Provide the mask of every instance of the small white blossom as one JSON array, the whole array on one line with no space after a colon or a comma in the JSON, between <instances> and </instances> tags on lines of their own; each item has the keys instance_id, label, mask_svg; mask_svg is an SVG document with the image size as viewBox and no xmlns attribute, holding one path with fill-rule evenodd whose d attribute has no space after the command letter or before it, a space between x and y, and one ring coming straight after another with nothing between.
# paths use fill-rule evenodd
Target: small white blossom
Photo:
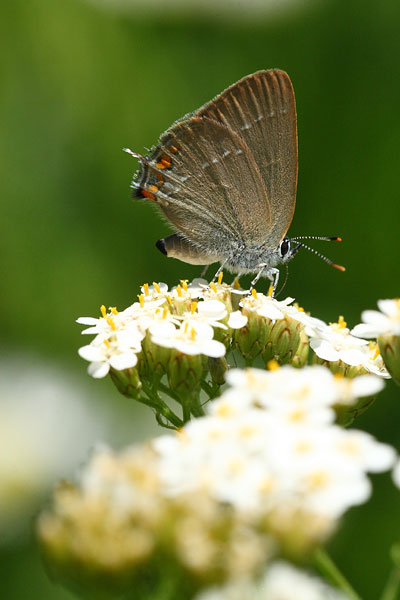
<instances>
[{"instance_id":1,"label":"small white blossom","mask_svg":"<svg viewBox=\"0 0 400 600\"><path fill-rule=\"evenodd\" d=\"M210 325L194 320L185 320L178 329L171 323L166 323L163 328L151 329L151 338L154 344L168 348L174 348L184 354L193 355L202 354L216 358L221 357L225 355L225 346L220 342L213 339L213 330Z\"/></svg>"},{"instance_id":2,"label":"small white blossom","mask_svg":"<svg viewBox=\"0 0 400 600\"><path fill-rule=\"evenodd\" d=\"M369 344L366 340L362 340L351 335L346 323L341 316L337 323L326 324L314 327L311 331L307 330L310 337L310 345L318 357L327 361L334 362L340 360L345 363L352 366L363 365L366 359L363 347Z\"/></svg>"},{"instance_id":3,"label":"small white blossom","mask_svg":"<svg viewBox=\"0 0 400 600\"><path fill-rule=\"evenodd\" d=\"M137 364L137 358L136 354L140 352L141 346L139 338L133 339L129 332L123 331L116 334L111 338L105 338L100 335L95 338L91 344L81 347L78 351L80 356L91 363L88 368L88 373L95 378L102 378L107 375L111 367L117 370L121 370L133 367Z\"/></svg>"},{"instance_id":4,"label":"small white blossom","mask_svg":"<svg viewBox=\"0 0 400 600\"><path fill-rule=\"evenodd\" d=\"M376 342L370 342L365 346L363 347L364 359L362 365L366 370L375 375L385 378L390 378L390 374L388 372L386 368L379 350L379 348Z\"/></svg>"},{"instance_id":5,"label":"small white blossom","mask_svg":"<svg viewBox=\"0 0 400 600\"><path fill-rule=\"evenodd\" d=\"M141 288L142 296L143 294L143 299L145 303L150 302L161 299L161 300L165 301L166 297L168 293L168 285L162 282L158 283L154 282L153 285L144 284Z\"/></svg>"},{"instance_id":6,"label":"small white blossom","mask_svg":"<svg viewBox=\"0 0 400 600\"><path fill-rule=\"evenodd\" d=\"M356 336L367 338L375 338L383 334L396 335L400 335L400 298L394 299L378 300L378 306L381 312L373 310L367 310L362 312L362 317L363 323L355 326L351 333Z\"/></svg>"},{"instance_id":7,"label":"small white blossom","mask_svg":"<svg viewBox=\"0 0 400 600\"><path fill-rule=\"evenodd\" d=\"M241 300L240 305L247 310L254 311L260 316L274 320L284 318L285 312L288 305L292 303L294 299L289 297L282 301L277 300L271 296L260 293L254 291L252 294Z\"/></svg>"},{"instance_id":8,"label":"small white blossom","mask_svg":"<svg viewBox=\"0 0 400 600\"><path fill-rule=\"evenodd\" d=\"M204 300L197 303L197 302L192 303L192 310L183 314L181 317L183 322L190 321L190 323L205 323L212 327L227 329L227 326L219 321L226 319L227 311L225 305L221 301L213 299L214 300Z\"/></svg>"}]
</instances>

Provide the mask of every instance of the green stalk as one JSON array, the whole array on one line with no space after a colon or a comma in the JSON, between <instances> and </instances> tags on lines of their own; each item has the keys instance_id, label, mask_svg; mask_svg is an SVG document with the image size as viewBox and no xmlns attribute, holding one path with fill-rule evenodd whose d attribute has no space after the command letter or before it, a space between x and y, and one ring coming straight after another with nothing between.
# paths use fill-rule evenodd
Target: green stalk
<instances>
[{"instance_id":1,"label":"green stalk","mask_svg":"<svg viewBox=\"0 0 400 600\"><path fill-rule=\"evenodd\" d=\"M351 600L362 600L329 556L323 548L318 548L314 553L314 561L317 568L323 576L327 578L331 582L347 596Z\"/></svg>"}]
</instances>

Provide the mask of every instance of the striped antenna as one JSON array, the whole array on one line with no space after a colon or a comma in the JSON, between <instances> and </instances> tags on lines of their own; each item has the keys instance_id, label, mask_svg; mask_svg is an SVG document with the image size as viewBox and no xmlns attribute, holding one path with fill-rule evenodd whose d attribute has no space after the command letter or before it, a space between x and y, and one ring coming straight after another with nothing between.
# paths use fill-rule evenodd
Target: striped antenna
<instances>
[{"instance_id":1,"label":"striped antenna","mask_svg":"<svg viewBox=\"0 0 400 600\"><path fill-rule=\"evenodd\" d=\"M305 244L303 242L299 242L299 246L303 247L316 255L326 262L328 264L344 272L346 268L342 266L335 263L321 253ZM327 241L331 241L331 239L329 238L312 238L315 239L323 239ZM296 242L298 240L294 238L294 239L290 238L290 241L292 241ZM333 238L332 241L340 241L336 238ZM302 238L298 238L300 239L304 239L304 237Z\"/></svg>"},{"instance_id":2,"label":"striped antenna","mask_svg":"<svg viewBox=\"0 0 400 600\"><path fill-rule=\"evenodd\" d=\"M326 237L328 236L296 236L298 237L292 238L290 238L294 241L305 239L311 239L325 241L334 241L341 242L342 238L338 236Z\"/></svg>"}]
</instances>

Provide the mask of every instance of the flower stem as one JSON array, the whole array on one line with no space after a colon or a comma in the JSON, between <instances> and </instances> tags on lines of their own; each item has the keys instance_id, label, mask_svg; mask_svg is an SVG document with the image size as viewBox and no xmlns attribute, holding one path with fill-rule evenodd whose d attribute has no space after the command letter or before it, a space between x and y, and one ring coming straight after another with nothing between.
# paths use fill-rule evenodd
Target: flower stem
<instances>
[{"instance_id":1,"label":"flower stem","mask_svg":"<svg viewBox=\"0 0 400 600\"><path fill-rule=\"evenodd\" d=\"M356 592L326 552L326 551L319 547L314 553L314 562L319 571L338 588L343 591L350 600L361 600L361 597Z\"/></svg>"},{"instance_id":2,"label":"flower stem","mask_svg":"<svg viewBox=\"0 0 400 600\"><path fill-rule=\"evenodd\" d=\"M155 409L156 413L161 415L175 427L181 427L183 424L183 422L168 406L160 397L157 393L153 392L146 384L143 384L142 390L146 394L147 398L142 395L138 398L140 402ZM157 417L157 421L161 424L161 422Z\"/></svg>"},{"instance_id":3,"label":"flower stem","mask_svg":"<svg viewBox=\"0 0 400 600\"><path fill-rule=\"evenodd\" d=\"M166 385L160 382L159 382L158 386L158 390L162 392L167 395L174 400L180 403L179 396L174 392Z\"/></svg>"},{"instance_id":4,"label":"flower stem","mask_svg":"<svg viewBox=\"0 0 400 600\"><path fill-rule=\"evenodd\" d=\"M205 412L200 401L200 399L198 395L197 396L193 398L191 406L191 412L194 417L197 417L204 416Z\"/></svg>"},{"instance_id":5,"label":"flower stem","mask_svg":"<svg viewBox=\"0 0 400 600\"><path fill-rule=\"evenodd\" d=\"M400 555L400 547L397 543L391 550L391 553L394 564L395 563L389 575L388 579L381 596L379 600L395 600L398 598L398 594L400 587L400 565L399 561Z\"/></svg>"},{"instance_id":6,"label":"flower stem","mask_svg":"<svg viewBox=\"0 0 400 600\"><path fill-rule=\"evenodd\" d=\"M202 379L201 384L202 389L206 392L209 397L209 399L213 399L219 396L220 394L220 386L216 384L212 385L211 385L204 380L203 381Z\"/></svg>"}]
</instances>

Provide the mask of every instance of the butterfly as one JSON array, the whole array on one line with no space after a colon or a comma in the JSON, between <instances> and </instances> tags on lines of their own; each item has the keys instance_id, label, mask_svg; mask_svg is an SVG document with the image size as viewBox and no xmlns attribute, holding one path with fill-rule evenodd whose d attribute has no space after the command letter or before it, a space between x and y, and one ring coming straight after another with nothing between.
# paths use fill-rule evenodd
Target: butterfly
<instances>
[{"instance_id":1,"label":"butterfly","mask_svg":"<svg viewBox=\"0 0 400 600\"><path fill-rule=\"evenodd\" d=\"M297 125L294 91L288 73L278 69L259 71L243 78L197 110L177 121L162 134L156 146L147 157L125 149L140 161L139 170L133 182L134 195L157 205L176 232L156 242L156 246L163 254L191 264L204 265L220 262L216 277L224 268L239 274L256 273L252 287L262 275L268 277L276 288L279 276L277 265L286 263L304 246L319 255L330 264L340 269L344 269L305 245L300 239L341 240L335 237L302 236L296 239L286 237L295 209L298 166Z\"/></svg>"}]
</instances>

